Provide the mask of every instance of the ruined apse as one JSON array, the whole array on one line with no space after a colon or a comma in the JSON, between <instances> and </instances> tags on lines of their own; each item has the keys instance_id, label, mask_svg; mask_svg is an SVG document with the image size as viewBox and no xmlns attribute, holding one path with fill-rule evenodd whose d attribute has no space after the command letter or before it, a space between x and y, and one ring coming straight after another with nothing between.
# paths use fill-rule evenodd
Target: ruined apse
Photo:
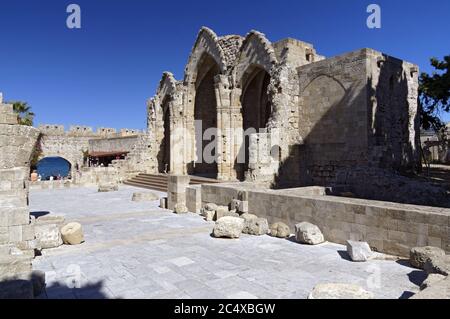
<instances>
[{"instance_id":1,"label":"ruined apse","mask_svg":"<svg viewBox=\"0 0 450 319\"><path fill-rule=\"evenodd\" d=\"M333 181L339 171L360 166L403 171L414 171L419 164L417 101L418 69L416 65L389 56L371 49L363 49L330 58L318 54L312 44L290 38L271 43L261 32L251 31L244 37L237 35L218 36L210 29L202 27L198 35L187 62L183 80L176 80L171 72L164 72L155 96L148 101L148 127L153 145L156 173L189 174L211 177L223 180L244 180L271 184L275 187L326 185ZM199 161L202 151L211 151L215 158L213 162ZM218 128L216 134L207 133L209 128ZM201 120L201 129L195 126Z\"/></svg>"}]
</instances>

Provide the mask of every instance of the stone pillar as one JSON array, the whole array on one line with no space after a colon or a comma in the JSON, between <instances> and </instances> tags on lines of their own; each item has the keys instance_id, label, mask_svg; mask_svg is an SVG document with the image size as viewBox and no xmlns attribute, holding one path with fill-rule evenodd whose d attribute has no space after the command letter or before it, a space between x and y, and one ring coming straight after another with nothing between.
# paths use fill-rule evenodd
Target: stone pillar
<instances>
[{"instance_id":1,"label":"stone pillar","mask_svg":"<svg viewBox=\"0 0 450 319\"><path fill-rule=\"evenodd\" d=\"M231 103L229 112L230 116L230 126L231 130L230 132L231 136L229 141L230 145L229 147L230 155L230 180L236 180L243 176L243 163L238 163L238 159L239 153L243 144L243 120L242 111L241 100L242 89L238 87L234 87L230 94L230 103Z\"/></svg>"},{"instance_id":2,"label":"stone pillar","mask_svg":"<svg viewBox=\"0 0 450 319\"><path fill-rule=\"evenodd\" d=\"M273 143L271 133L256 133L250 135L249 156L249 170L245 173L246 180L249 181L264 183L268 185L273 183L279 167L279 161L278 161L280 149L277 151L271 147L278 147L279 144ZM278 137L274 140L278 141ZM274 150L274 154L270 153Z\"/></svg>"},{"instance_id":3,"label":"stone pillar","mask_svg":"<svg viewBox=\"0 0 450 319\"><path fill-rule=\"evenodd\" d=\"M17 125L17 117L13 111L12 105L4 104L0 95L0 283L0 298L33 298L32 287L30 280L31 270L31 261L34 256L34 250L37 246L34 232L34 218L30 218L28 204L28 198L30 166L31 155L40 132L33 127Z\"/></svg>"},{"instance_id":4,"label":"stone pillar","mask_svg":"<svg viewBox=\"0 0 450 319\"><path fill-rule=\"evenodd\" d=\"M186 168L184 151L185 145L185 131L183 122L183 118L179 116L176 117L171 115L170 118L170 132L171 130L170 139L170 174L183 174Z\"/></svg>"},{"instance_id":5,"label":"stone pillar","mask_svg":"<svg viewBox=\"0 0 450 319\"><path fill-rule=\"evenodd\" d=\"M168 189L167 194L168 192L167 209L173 210L176 204L186 204L186 189L189 185L190 177L187 175L168 175Z\"/></svg>"},{"instance_id":6,"label":"stone pillar","mask_svg":"<svg viewBox=\"0 0 450 319\"><path fill-rule=\"evenodd\" d=\"M230 106L231 108L231 90L228 76L224 75L217 75L215 78L215 92L217 107L217 153L218 155L217 160L218 174L217 178L221 180L229 180L233 161L230 155L231 142L232 142L230 134L232 130L230 129L231 119Z\"/></svg>"}]
</instances>

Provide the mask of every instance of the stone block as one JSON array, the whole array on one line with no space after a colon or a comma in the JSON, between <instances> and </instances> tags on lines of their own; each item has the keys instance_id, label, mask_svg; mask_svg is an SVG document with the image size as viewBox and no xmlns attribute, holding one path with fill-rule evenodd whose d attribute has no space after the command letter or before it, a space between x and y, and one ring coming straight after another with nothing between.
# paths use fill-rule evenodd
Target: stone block
<instances>
[{"instance_id":1,"label":"stone block","mask_svg":"<svg viewBox=\"0 0 450 319\"><path fill-rule=\"evenodd\" d=\"M282 238L286 238L290 236L290 230L289 226L281 222L279 222L272 224L270 227L270 235L274 237Z\"/></svg>"},{"instance_id":2,"label":"stone block","mask_svg":"<svg viewBox=\"0 0 450 319\"><path fill-rule=\"evenodd\" d=\"M315 245L324 242L324 237L322 233L319 228L315 225L307 222L303 222L296 225L295 226L296 238L297 242L305 244Z\"/></svg>"},{"instance_id":3,"label":"stone block","mask_svg":"<svg viewBox=\"0 0 450 319\"><path fill-rule=\"evenodd\" d=\"M238 211L240 213L247 213L249 212L248 205L248 201L241 201L239 206Z\"/></svg>"},{"instance_id":4,"label":"stone block","mask_svg":"<svg viewBox=\"0 0 450 319\"><path fill-rule=\"evenodd\" d=\"M176 204L180 203L181 204L185 204L186 202L186 193L174 193L170 192L168 193L167 204L167 208L171 210L174 210Z\"/></svg>"},{"instance_id":5,"label":"stone block","mask_svg":"<svg viewBox=\"0 0 450 319\"><path fill-rule=\"evenodd\" d=\"M193 185L195 186L190 186L186 188L186 204L189 211L195 213L199 214L202 207L201 192L201 185Z\"/></svg>"},{"instance_id":6,"label":"stone block","mask_svg":"<svg viewBox=\"0 0 450 319\"><path fill-rule=\"evenodd\" d=\"M27 224L29 225L23 225L22 228L22 240L27 241L36 239L35 238L35 225L31 223Z\"/></svg>"},{"instance_id":7,"label":"stone block","mask_svg":"<svg viewBox=\"0 0 450 319\"><path fill-rule=\"evenodd\" d=\"M432 256L428 258L423 267L425 271L429 274L440 274L446 276L450 275L450 255L444 255L440 256Z\"/></svg>"},{"instance_id":8,"label":"stone block","mask_svg":"<svg viewBox=\"0 0 450 319\"><path fill-rule=\"evenodd\" d=\"M8 244L9 242L9 227L1 227L0 225L0 245Z\"/></svg>"},{"instance_id":9,"label":"stone block","mask_svg":"<svg viewBox=\"0 0 450 319\"><path fill-rule=\"evenodd\" d=\"M253 219L257 219L259 217L253 214L247 213L243 213L245 214L240 215L240 218L244 219L245 223L246 222Z\"/></svg>"},{"instance_id":10,"label":"stone block","mask_svg":"<svg viewBox=\"0 0 450 319\"><path fill-rule=\"evenodd\" d=\"M368 243L366 242L360 242L348 240L347 243L347 252L351 259L356 262L364 262L368 260L369 260L372 255L372 252L370 247Z\"/></svg>"},{"instance_id":11,"label":"stone block","mask_svg":"<svg viewBox=\"0 0 450 319\"><path fill-rule=\"evenodd\" d=\"M118 184L114 183L100 183L98 187L98 192L109 192L118 191Z\"/></svg>"},{"instance_id":12,"label":"stone block","mask_svg":"<svg viewBox=\"0 0 450 319\"><path fill-rule=\"evenodd\" d=\"M174 213L179 214L184 214L188 212L188 210L185 204L183 203L177 203L174 208Z\"/></svg>"},{"instance_id":13,"label":"stone block","mask_svg":"<svg viewBox=\"0 0 450 319\"><path fill-rule=\"evenodd\" d=\"M19 226L12 226L8 227L9 237L9 242L11 243L15 243L23 241L23 226L21 225L17 225Z\"/></svg>"},{"instance_id":14,"label":"stone block","mask_svg":"<svg viewBox=\"0 0 450 319\"><path fill-rule=\"evenodd\" d=\"M438 247L426 246L424 247L415 247L410 250L410 258L409 260L411 265L416 268L423 269L424 269L425 263L429 260L427 259L443 256L445 255L445 251Z\"/></svg>"},{"instance_id":15,"label":"stone block","mask_svg":"<svg viewBox=\"0 0 450 319\"><path fill-rule=\"evenodd\" d=\"M218 220L215 225L213 231L213 236L219 238L239 238L242 231L244 227L244 220L240 218L236 217L227 216Z\"/></svg>"},{"instance_id":16,"label":"stone block","mask_svg":"<svg viewBox=\"0 0 450 319\"><path fill-rule=\"evenodd\" d=\"M216 213L214 219L215 220L217 220L225 216L229 211L228 207L226 206L217 206L216 211L215 209Z\"/></svg>"},{"instance_id":17,"label":"stone block","mask_svg":"<svg viewBox=\"0 0 450 319\"><path fill-rule=\"evenodd\" d=\"M21 277L19 276L27 275L31 273L32 267L32 260L29 256L23 255L0 255L0 282L6 280Z\"/></svg>"},{"instance_id":18,"label":"stone block","mask_svg":"<svg viewBox=\"0 0 450 319\"><path fill-rule=\"evenodd\" d=\"M435 284L448 277L441 274L434 274L432 273L428 275L426 279L420 286L420 290L423 290L429 288Z\"/></svg>"},{"instance_id":19,"label":"stone block","mask_svg":"<svg viewBox=\"0 0 450 319\"><path fill-rule=\"evenodd\" d=\"M159 207L163 209L167 209L167 197L163 197L161 198L160 199L160 205Z\"/></svg>"},{"instance_id":20,"label":"stone block","mask_svg":"<svg viewBox=\"0 0 450 319\"><path fill-rule=\"evenodd\" d=\"M218 207L219 206L213 203L208 203L204 205L204 209L210 211L216 211Z\"/></svg>"},{"instance_id":21,"label":"stone block","mask_svg":"<svg viewBox=\"0 0 450 319\"><path fill-rule=\"evenodd\" d=\"M243 228L242 232L246 234L259 236L267 234L269 231L269 227L267 219L263 218L254 218L256 219L251 219L246 221Z\"/></svg>"},{"instance_id":22,"label":"stone block","mask_svg":"<svg viewBox=\"0 0 450 319\"><path fill-rule=\"evenodd\" d=\"M159 200L160 197L155 193L151 192L137 192L132 194L132 201L137 202L150 201L154 201Z\"/></svg>"},{"instance_id":23,"label":"stone block","mask_svg":"<svg viewBox=\"0 0 450 319\"><path fill-rule=\"evenodd\" d=\"M54 248L58 247L63 244L59 225L55 224L42 224L37 223L35 226L35 235L42 249Z\"/></svg>"},{"instance_id":24,"label":"stone block","mask_svg":"<svg viewBox=\"0 0 450 319\"><path fill-rule=\"evenodd\" d=\"M328 283L324 284L317 284L309 295L307 299L372 299L375 297L372 293L365 290L361 287L357 285L352 284L336 283Z\"/></svg>"},{"instance_id":25,"label":"stone block","mask_svg":"<svg viewBox=\"0 0 450 319\"><path fill-rule=\"evenodd\" d=\"M205 219L207 221L213 221L215 219L216 213L215 211L211 211L203 209L202 213L201 214Z\"/></svg>"},{"instance_id":26,"label":"stone block","mask_svg":"<svg viewBox=\"0 0 450 319\"><path fill-rule=\"evenodd\" d=\"M435 282L429 287L420 291L420 292L411 297L410 299L431 299L435 300L438 299L442 300L446 300L450 299L450 277L447 276L445 279Z\"/></svg>"},{"instance_id":27,"label":"stone block","mask_svg":"<svg viewBox=\"0 0 450 319\"><path fill-rule=\"evenodd\" d=\"M189 185L190 177L187 175L169 175L168 180L168 192L181 193L185 193L186 191L186 187L190 186Z\"/></svg>"},{"instance_id":28,"label":"stone block","mask_svg":"<svg viewBox=\"0 0 450 319\"><path fill-rule=\"evenodd\" d=\"M46 214L48 215L44 215L37 218L35 222L38 225L55 224L59 226L59 227L63 225L65 222L65 217L56 215Z\"/></svg>"},{"instance_id":29,"label":"stone block","mask_svg":"<svg viewBox=\"0 0 450 319\"><path fill-rule=\"evenodd\" d=\"M241 201L237 199L233 199L230 204L230 209L233 210L239 211L239 208Z\"/></svg>"}]
</instances>

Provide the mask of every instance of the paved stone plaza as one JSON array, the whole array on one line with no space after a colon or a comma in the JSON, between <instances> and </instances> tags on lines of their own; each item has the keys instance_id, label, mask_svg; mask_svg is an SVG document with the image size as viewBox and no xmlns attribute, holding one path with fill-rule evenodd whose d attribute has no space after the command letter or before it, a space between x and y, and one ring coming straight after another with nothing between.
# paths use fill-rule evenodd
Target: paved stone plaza
<instances>
[{"instance_id":1,"label":"paved stone plaza","mask_svg":"<svg viewBox=\"0 0 450 319\"><path fill-rule=\"evenodd\" d=\"M343 282L359 284L375 294L376 298L394 298L407 297L418 290L418 285L425 276L421 271L411 268L404 263L390 260L377 260L366 263L354 263L346 259L344 246L328 243L317 246L301 245L292 241L264 236L259 237L244 235L238 240L217 239L209 236L215 222L205 222L200 216L193 214L177 215L157 207L159 202L131 202L132 193L143 189L121 185L119 192L100 193L94 188L76 188L30 192L30 203L33 214L49 211L53 214L64 215L67 221L78 221L83 225L86 243L76 246L64 246L43 251L43 255L36 258L32 268L46 272L47 290L40 298L268 298L306 298L313 287L319 282ZM367 278L378 270L381 274L381 288L367 288ZM81 288L69 288L76 277ZM82 275L77 277L78 268Z\"/></svg>"}]
</instances>

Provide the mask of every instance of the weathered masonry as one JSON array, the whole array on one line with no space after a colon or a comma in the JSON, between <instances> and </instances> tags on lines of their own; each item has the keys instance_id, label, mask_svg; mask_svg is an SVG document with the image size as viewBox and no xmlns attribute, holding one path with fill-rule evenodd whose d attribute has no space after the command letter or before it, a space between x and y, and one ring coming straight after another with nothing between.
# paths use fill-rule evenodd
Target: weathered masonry
<instances>
[{"instance_id":1,"label":"weathered masonry","mask_svg":"<svg viewBox=\"0 0 450 319\"><path fill-rule=\"evenodd\" d=\"M290 38L272 43L261 32L251 31L244 37L237 35L219 36L204 26L200 31L187 63L183 80L177 81L171 73L165 71L155 96L148 102L148 128L155 146L153 156L158 164L155 170L177 174L201 175L226 180L254 181L269 184L275 187L319 185L326 185L334 179L339 171L358 166L393 169L399 171L413 171L419 166L417 100L418 66L369 49L363 49L330 58L319 55L311 44ZM211 150L217 161L200 163L201 153ZM218 128L215 136L207 132L207 128ZM250 129L257 130L250 134L241 133ZM201 121L201 128L195 128L197 121Z\"/></svg>"},{"instance_id":2,"label":"weathered masonry","mask_svg":"<svg viewBox=\"0 0 450 319\"><path fill-rule=\"evenodd\" d=\"M142 131L131 129L121 129L119 132L112 128L98 128L95 132L92 127L82 126L71 126L68 131L65 131L64 126L60 125L43 124L38 127L39 137L37 147L40 160L46 157L61 157L70 163L72 177L77 177L76 167L85 171L87 170L86 157L105 157L113 158L117 155L125 155L120 159L113 159L111 165L118 170L120 180L126 179L139 173L152 172L154 164L151 155L151 147L147 133Z\"/></svg>"}]
</instances>

